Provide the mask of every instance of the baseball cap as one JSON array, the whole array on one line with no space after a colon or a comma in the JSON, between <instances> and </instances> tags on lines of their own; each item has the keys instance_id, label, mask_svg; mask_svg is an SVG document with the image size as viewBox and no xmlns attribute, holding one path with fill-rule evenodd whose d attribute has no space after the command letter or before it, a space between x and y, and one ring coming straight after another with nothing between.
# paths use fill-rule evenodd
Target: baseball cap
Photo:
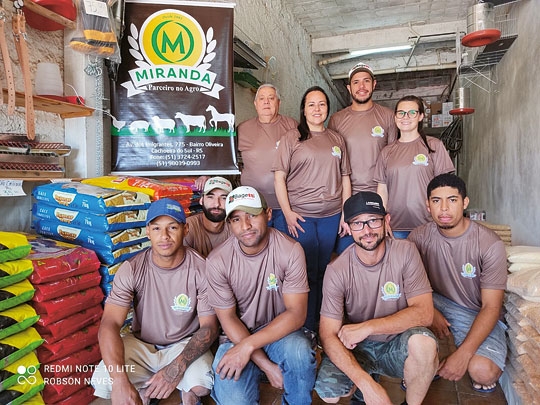
<instances>
[{"instance_id":1,"label":"baseball cap","mask_svg":"<svg viewBox=\"0 0 540 405\"><path fill-rule=\"evenodd\" d=\"M147 214L146 225L158 217L164 215L168 216L180 223L186 223L186 218L184 210L178 201L167 198L163 198L152 202L148 210Z\"/></svg>"},{"instance_id":2,"label":"baseball cap","mask_svg":"<svg viewBox=\"0 0 540 405\"><path fill-rule=\"evenodd\" d=\"M204 186L203 194L206 194L213 190L213 189L218 188L223 190L229 193L232 191L232 185L230 181L222 177L217 176L215 177L209 178L206 182Z\"/></svg>"},{"instance_id":3,"label":"baseball cap","mask_svg":"<svg viewBox=\"0 0 540 405\"><path fill-rule=\"evenodd\" d=\"M361 71L369 73L371 75L372 79L376 79L375 78L372 68L368 65L364 63L360 62L354 66L353 67L349 72L348 76L350 81L351 79L356 73Z\"/></svg>"},{"instance_id":4,"label":"baseball cap","mask_svg":"<svg viewBox=\"0 0 540 405\"><path fill-rule=\"evenodd\" d=\"M386 215L386 213L382 199L377 193L365 191L361 191L346 200L343 207L345 222L348 222L358 215L363 214L375 214Z\"/></svg>"},{"instance_id":5,"label":"baseball cap","mask_svg":"<svg viewBox=\"0 0 540 405\"><path fill-rule=\"evenodd\" d=\"M268 207L263 195L258 192L255 188L248 186L239 186L228 194L225 207L227 219L231 213L236 210L240 210L253 215L258 215Z\"/></svg>"}]
</instances>

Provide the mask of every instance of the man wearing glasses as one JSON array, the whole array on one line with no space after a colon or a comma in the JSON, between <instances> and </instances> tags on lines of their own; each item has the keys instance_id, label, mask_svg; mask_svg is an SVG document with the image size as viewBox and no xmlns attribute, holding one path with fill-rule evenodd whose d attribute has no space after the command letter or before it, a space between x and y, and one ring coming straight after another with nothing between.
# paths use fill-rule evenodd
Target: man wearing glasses
<instances>
[{"instance_id":1,"label":"man wearing glasses","mask_svg":"<svg viewBox=\"0 0 540 405\"><path fill-rule=\"evenodd\" d=\"M433 318L432 290L418 252L413 243L403 240L395 240L386 236L390 217L386 212L380 196L373 192L361 191L348 199L344 205L344 219L349 224L355 244L349 247L335 260L329 264L325 273L319 334L325 352L315 386L316 391L325 402L336 403L340 397L350 396L351 390L358 389L350 404L374 403L381 404L392 404L385 389L372 378L371 374L402 378L406 389L406 404L419 405L424 398L438 367L437 343L434 335L428 328Z\"/></svg>"},{"instance_id":2,"label":"man wearing glasses","mask_svg":"<svg viewBox=\"0 0 540 405\"><path fill-rule=\"evenodd\" d=\"M347 88L351 96L351 105L333 114L330 118L328 128L334 130L343 136L346 142L348 155L358 157L351 160L351 172L352 195L361 191L377 191L377 185L373 178L376 162L381 151L384 147L397 139L397 131L392 110L373 102L372 95L377 83L372 68L364 63L357 63L349 72L349 82ZM340 253L348 246L353 243L352 236L348 235L338 239L335 252Z\"/></svg>"}]
</instances>

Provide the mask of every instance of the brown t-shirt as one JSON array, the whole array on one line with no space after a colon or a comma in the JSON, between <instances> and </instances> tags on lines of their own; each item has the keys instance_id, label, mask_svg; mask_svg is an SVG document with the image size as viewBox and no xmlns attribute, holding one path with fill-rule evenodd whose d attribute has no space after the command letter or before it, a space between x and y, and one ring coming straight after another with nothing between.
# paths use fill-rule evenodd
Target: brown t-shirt
<instances>
[{"instance_id":1,"label":"brown t-shirt","mask_svg":"<svg viewBox=\"0 0 540 405\"><path fill-rule=\"evenodd\" d=\"M478 311L482 308L481 289L505 290L507 281L507 264L505 246L495 232L472 221L465 233L460 236L453 238L443 236L435 223L431 222L417 228L411 232L408 239L415 243L419 250L421 255L434 291L450 299L460 305Z\"/></svg>"},{"instance_id":2,"label":"brown t-shirt","mask_svg":"<svg viewBox=\"0 0 540 405\"><path fill-rule=\"evenodd\" d=\"M386 184L388 191L388 201L386 209L391 215L391 226L393 230L409 231L427 222L431 221L431 217L425 206L427 185L436 175L455 171L454 165L444 145L439 139L427 136L428 143L435 152L429 153L421 138L408 142L396 141L383 149L377 162L374 176L375 182Z\"/></svg>"},{"instance_id":3,"label":"brown t-shirt","mask_svg":"<svg viewBox=\"0 0 540 405\"><path fill-rule=\"evenodd\" d=\"M327 266L323 286L323 298L321 310L321 316L342 320L347 324L364 322L368 320L381 318L394 314L408 306L407 300L416 296L432 292L429 282L418 251L413 244L405 240L394 240L386 238L386 251L382 260L375 265L371 266L366 265L360 261L355 252L355 244L351 245L336 259ZM396 335L371 335L368 339L376 341L389 341Z\"/></svg>"},{"instance_id":4,"label":"brown t-shirt","mask_svg":"<svg viewBox=\"0 0 540 405\"><path fill-rule=\"evenodd\" d=\"M281 138L276 159L272 169L274 172L278 170L287 173L286 183L291 209L302 216L321 218L330 216L341 212L342 206L342 194L343 188L342 177L351 173L349 159L343 137L334 131L326 129L322 132L311 132L311 137L301 143L298 139L300 135L297 129L288 132Z\"/></svg>"},{"instance_id":5,"label":"brown t-shirt","mask_svg":"<svg viewBox=\"0 0 540 405\"><path fill-rule=\"evenodd\" d=\"M352 190L353 194L363 191L377 191L377 185L373 179L376 162L381 150L388 144L394 142L397 138L397 130L394 118L394 113L388 108L375 103L369 111L352 111L351 105L333 114L330 118L328 128L334 130L343 136L346 142L352 170L351 176Z\"/></svg>"},{"instance_id":6,"label":"brown t-shirt","mask_svg":"<svg viewBox=\"0 0 540 405\"><path fill-rule=\"evenodd\" d=\"M283 300L283 294L305 293L309 291L304 253L300 244L282 233L272 228L268 228L269 236L269 243L260 253L253 255L247 255L241 249L237 239L233 236L211 252L207 259L208 287L209 304L218 309L228 309L236 306L239 318L251 332L269 323L286 309Z\"/></svg>"},{"instance_id":7,"label":"brown t-shirt","mask_svg":"<svg viewBox=\"0 0 540 405\"><path fill-rule=\"evenodd\" d=\"M243 167L241 175L241 184L254 187L264 195L267 202L268 206L274 209L280 209L274 190L274 175L271 171L272 165L276 155L278 143L282 135L286 133L288 130L296 128L298 124L294 119L286 116L278 115L277 121L270 123L261 123L257 118L253 118L242 123L237 127L238 139L238 149L242 154Z\"/></svg>"},{"instance_id":8,"label":"brown t-shirt","mask_svg":"<svg viewBox=\"0 0 540 405\"><path fill-rule=\"evenodd\" d=\"M117 271L113 281L113 286L106 303L127 307L134 303L134 312L132 328L134 336L148 343L158 345L166 345L177 342L191 335L200 328L198 316L206 316L215 314L214 310L209 306L207 298L207 281L205 273L205 260L191 248L185 247L185 258L179 266L173 269L164 269L155 265L151 257L151 248L124 262Z\"/></svg>"},{"instance_id":9,"label":"brown t-shirt","mask_svg":"<svg viewBox=\"0 0 540 405\"><path fill-rule=\"evenodd\" d=\"M212 233L205 229L203 222L204 213L198 213L187 218L186 222L189 226L189 232L184 238L183 242L185 246L189 246L196 250L200 254L204 257L207 257L210 252L217 246L226 240L231 234L229 223L225 221L222 231L218 233Z\"/></svg>"}]
</instances>

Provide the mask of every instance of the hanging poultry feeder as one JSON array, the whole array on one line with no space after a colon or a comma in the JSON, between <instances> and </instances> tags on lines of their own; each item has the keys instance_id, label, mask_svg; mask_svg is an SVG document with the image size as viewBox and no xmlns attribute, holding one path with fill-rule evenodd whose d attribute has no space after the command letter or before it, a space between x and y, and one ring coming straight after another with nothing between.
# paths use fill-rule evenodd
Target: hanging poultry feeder
<instances>
[{"instance_id":1,"label":"hanging poultry feeder","mask_svg":"<svg viewBox=\"0 0 540 405\"><path fill-rule=\"evenodd\" d=\"M470 88L459 87L455 93L454 102L454 106L456 107L448 112L452 115L466 115L474 113L475 109L470 106Z\"/></svg>"},{"instance_id":2,"label":"hanging poultry feeder","mask_svg":"<svg viewBox=\"0 0 540 405\"><path fill-rule=\"evenodd\" d=\"M467 23L467 35L464 36L461 41L462 45L469 47L478 47L490 44L498 40L501 35L501 31L495 28L495 18L492 3L478 3L468 8Z\"/></svg>"}]
</instances>

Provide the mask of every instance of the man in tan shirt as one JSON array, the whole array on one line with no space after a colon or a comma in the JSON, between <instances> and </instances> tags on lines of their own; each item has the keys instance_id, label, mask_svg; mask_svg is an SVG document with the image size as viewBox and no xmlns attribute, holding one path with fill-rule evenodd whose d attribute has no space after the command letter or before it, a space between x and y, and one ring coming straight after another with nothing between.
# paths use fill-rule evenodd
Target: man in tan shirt
<instances>
[{"instance_id":1,"label":"man in tan shirt","mask_svg":"<svg viewBox=\"0 0 540 405\"><path fill-rule=\"evenodd\" d=\"M182 240L188 230L183 209L177 201L167 198L154 201L148 210L146 230L152 247L124 262L115 275L112 291L106 301L99 331L99 343L103 360L96 369L93 376L95 395L104 398L110 398L113 404L133 403L138 404L148 403L151 398L163 399L168 397L177 387L182 392L182 404L191 405L199 404L199 398L209 393L213 382L211 365L213 357L209 349L218 335L218 322L214 311L207 302L207 289L206 268L204 259L192 249L184 246ZM132 333L121 338L120 330L132 305L134 309Z\"/></svg>"},{"instance_id":2,"label":"man in tan shirt","mask_svg":"<svg viewBox=\"0 0 540 405\"><path fill-rule=\"evenodd\" d=\"M384 388L369 375L375 374L402 378L406 384L406 404L421 405L437 369L437 344L434 334L427 328L433 320L433 306L430 285L419 254L413 243L403 240L394 240L386 236L389 219L379 195L373 192L361 191L348 199L344 205L344 219L349 224L355 244L350 246L336 259L328 265L324 279L319 335L325 354L322 361L315 387L318 394L325 402L336 403L341 397L348 396L355 387L363 394L363 399L352 403L372 403L390 405L390 399Z\"/></svg>"},{"instance_id":3,"label":"man in tan shirt","mask_svg":"<svg viewBox=\"0 0 540 405\"><path fill-rule=\"evenodd\" d=\"M267 224L272 212L261 193L252 187L242 186L233 190L227 197L226 212L234 236L212 251L207 259L207 270L209 285L209 304L214 307L224 333L220 338L220 343L213 365L216 375L212 396L218 404L259 404L259 382L263 372L273 387L283 390L283 403L294 405L305 405L311 403L313 385L315 381L316 366L315 353L301 329L306 317L307 309L308 284L304 252L300 244Z\"/></svg>"},{"instance_id":4,"label":"man in tan shirt","mask_svg":"<svg viewBox=\"0 0 540 405\"><path fill-rule=\"evenodd\" d=\"M186 222L189 226L189 232L184 238L184 245L192 247L204 257L208 256L211 250L227 239L231 234L229 226L225 219L225 202L227 194L233 189L230 181L222 177L217 176L207 180L204 186L203 194L200 199L203 212L191 216L187 218Z\"/></svg>"},{"instance_id":5,"label":"man in tan shirt","mask_svg":"<svg viewBox=\"0 0 540 405\"><path fill-rule=\"evenodd\" d=\"M265 196L269 207L272 208L272 217L269 224L273 227L275 219L282 215L281 208L277 200L274 188L274 174L271 170L277 151L277 147L281 138L288 130L296 128L299 123L293 118L279 114L280 102L280 94L277 88L271 84L262 84L258 89L254 100L254 104L257 116L240 123L237 128L238 138L238 150L240 154L241 170L241 184L254 187ZM200 190L208 177L200 176L196 182Z\"/></svg>"}]
</instances>

